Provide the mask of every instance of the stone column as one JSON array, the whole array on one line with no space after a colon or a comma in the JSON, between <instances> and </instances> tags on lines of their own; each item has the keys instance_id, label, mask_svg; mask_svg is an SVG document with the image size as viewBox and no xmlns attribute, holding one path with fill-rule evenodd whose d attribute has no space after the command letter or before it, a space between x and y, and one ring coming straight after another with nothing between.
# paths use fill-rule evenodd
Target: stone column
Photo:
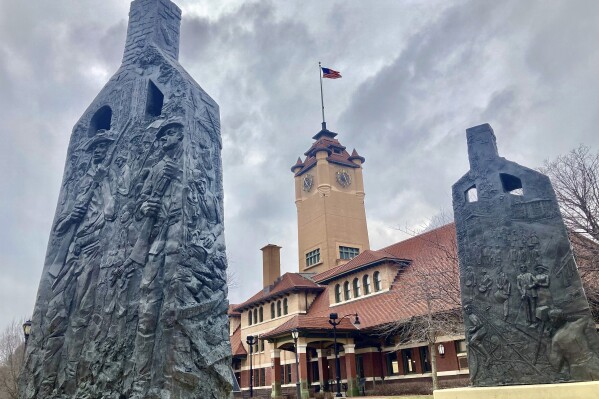
<instances>
[{"instance_id":1,"label":"stone column","mask_svg":"<svg viewBox=\"0 0 599 399\"><path fill-rule=\"evenodd\" d=\"M318 366L320 383L321 391L325 391L324 390L325 385L329 379L328 360L326 354L326 350L319 349L317 350L318 362Z\"/></svg>"},{"instance_id":2,"label":"stone column","mask_svg":"<svg viewBox=\"0 0 599 399\"><path fill-rule=\"evenodd\" d=\"M358 386L356 365L355 344L345 344L344 347L345 356L346 374L347 381L348 387L347 392L347 396L352 397L359 395L359 390Z\"/></svg>"},{"instance_id":3,"label":"stone column","mask_svg":"<svg viewBox=\"0 0 599 399\"><path fill-rule=\"evenodd\" d=\"M301 399L305 399L309 398L308 372L307 350L307 344L298 342L298 347L299 369L299 375L301 391Z\"/></svg>"},{"instance_id":4,"label":"stone column","mask_svg":"<svg viewBox=\"0 0 599 399\"><path fill-rule=\"evenodd\" d=\"M272 390L271 394L271 398L278 399L282 398L281 385L281 370L280 349L272 349L271 352L271 364L273 368L271 386Z\"/></svg>"}]
</instances>

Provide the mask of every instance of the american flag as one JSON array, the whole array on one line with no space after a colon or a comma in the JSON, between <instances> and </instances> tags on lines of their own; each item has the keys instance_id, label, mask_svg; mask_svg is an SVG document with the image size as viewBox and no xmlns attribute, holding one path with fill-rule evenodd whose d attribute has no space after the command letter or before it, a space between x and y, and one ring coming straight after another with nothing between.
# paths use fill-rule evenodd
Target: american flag
<instances>
[{"instance_id":1,"label":"american flag","mask_svg":"<svg viewBox=\"0 0 599 399\"><path fill-rule=\"evenodd\" d=\"M327 68L321 67L323 73L322 77L325 78L333 79L337 79L342 77L340 73L340 72Z\"/></svg>"}]
</instances>

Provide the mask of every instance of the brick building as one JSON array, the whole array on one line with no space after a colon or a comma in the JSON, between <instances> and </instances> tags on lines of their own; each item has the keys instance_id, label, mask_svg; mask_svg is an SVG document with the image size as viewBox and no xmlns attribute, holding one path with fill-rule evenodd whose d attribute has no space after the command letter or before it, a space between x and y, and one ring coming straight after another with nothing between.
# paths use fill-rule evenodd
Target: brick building
<instances>
[{"instance_id":1,"label":"brick building","mask_svg":"<svg viewBox=\"0 0 599 399\"><path fill-rule=\"evenodd\" d=\"M298 215L299 272L280 275L280 247L270 244L263 248L263 278L264 288L242 303L229 306L230 330L234 371L243 392L250 387L250 358L252 362L254 397L281 397L285 391L295 392L298 375L302 397L307 398L310 392L336 391L336 373L333 326L329 322L331 312L338 315L336 334L342 389L349 396L357 396L360 390L383 382L387 384L422 378L430 379L431 363L431 348L424 342L403 343L400 335L388 333L388 326L400 324L431 312L456 312L460 309L454 225L448 225L378 250L370 250L364 205L364 187L362 179L362 166L365 161L355 150L350 154L323 123L323 129L317 133L304 161L300 158L293 167ZM466 348L463 335L439 337L433 349L440 378L454 378L467 375ZM422 293L422 287L442 286L446 295L432 303ZM251 349L247 343L247 336L257 337ZM295 330L298 336L297 343L292 336ZM297 350L299 368L296 368L296 346Z\"/></svg>"}]
</instances>

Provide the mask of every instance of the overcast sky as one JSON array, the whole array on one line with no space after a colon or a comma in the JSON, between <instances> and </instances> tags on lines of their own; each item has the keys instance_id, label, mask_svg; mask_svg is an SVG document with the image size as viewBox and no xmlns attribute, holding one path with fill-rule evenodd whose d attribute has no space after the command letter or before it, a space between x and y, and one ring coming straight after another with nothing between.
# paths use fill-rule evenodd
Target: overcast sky
<instances>
[{"instance_id":1,"label":"overcast sky","mask_svg":"<svg viewBox=\"0 0 599 399\"><path fill-rule=\"evenodd\" d=\"M515 1L378 1L334 0L270 1L176 0L183 11L180 63L220 105L224 151L225 228L229 263L240 285L230 293L230 301L239 303L261 288L261 247L270 242L282 246L282 272L297 271L297 234L292 165L309 147L321 124L318 61L342 73L343 79L323 81L328 128L338 133L341 143L365 156L364 174L367 213L371 247L377 249L406 238L396 227L419 227L442 210L451 208L450 186L467 170L465 128L487 122L495 129L500 155L532 168L583 143L599 150L599 49L599 2L593 0ZM75 122L120 64L125 39L129 0L30 0L26 1L0 0L0 227L0 329L11 320L31 315L58 195L70 133Z\"/></svg>"}]
</instances>

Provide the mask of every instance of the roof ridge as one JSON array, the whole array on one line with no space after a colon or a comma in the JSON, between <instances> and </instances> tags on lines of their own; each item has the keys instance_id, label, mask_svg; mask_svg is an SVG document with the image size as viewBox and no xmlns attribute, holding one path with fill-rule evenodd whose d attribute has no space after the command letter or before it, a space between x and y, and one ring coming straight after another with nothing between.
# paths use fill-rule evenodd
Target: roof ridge
<instances>
[{"instance_id":1,"label":"roof ridge","mask_svg":"<svg viewBox=\"0 0 599 399\"><path fill-rule=\"evenodd\" d=\"M413 240L418 239L423 239L425 235L426 236L435 232L442 229L447 228L452 225L455 226L455 222L451 222L444 225L435 228L429 231L426 231L417 235L412 236L406 239L387 246L381 249L385 251L385 252L389 252L387 250L401 244L404 244Z\"/></svg>"}]
</instances>

